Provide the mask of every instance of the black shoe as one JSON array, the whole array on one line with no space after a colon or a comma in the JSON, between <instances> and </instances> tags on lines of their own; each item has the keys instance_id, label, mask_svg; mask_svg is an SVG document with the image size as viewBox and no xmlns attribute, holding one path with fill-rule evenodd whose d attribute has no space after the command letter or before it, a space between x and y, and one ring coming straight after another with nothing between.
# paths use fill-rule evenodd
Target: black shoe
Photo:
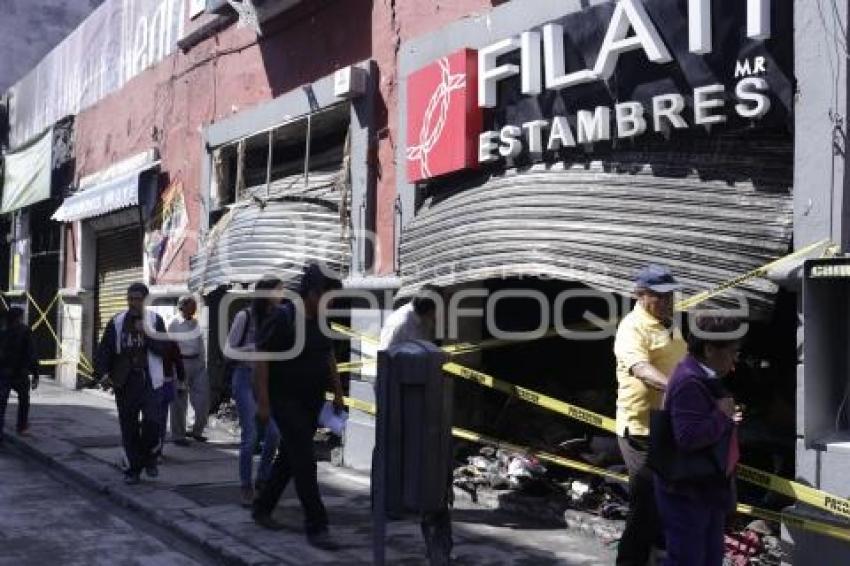
<instances>
[{"instance_id":1,"label":"black shoe","mask_svg":"<svg viewBox=\"0 0 850 566\"><path fill-rule=\"evenodd\" d=\"M208 440L209 439L201 434L191 434L191 436L195 441L199 442L204 443L208 441Z\"/></svg>"},{"instance_id":2,"label":"black shoe","mask_svg":"<svg viewBox=\"0 0 850 566\"><path fill-rule=\"evenodd\" d=\"M151 464L145 467L145 472L149 478L154 478L158 477L159 473L158 468L156 464Z\"/></svg>"},{"instance_id":3,"label":"black shoe","mask_svg":"<svg viewBox=\"0 0 850 566\"><path fill-rule=\"evenodd\" d=\"M173 444L180 446L185 447L190 445L188 438L177 438L173 440Z\"/></svg>"},{"instance_id":4,"label":"black shoe","mask_svg":"<svg viewBox=\"0 0 850 566\"><path fill-rule=\"evenodd\" d=\"M128 472L130 471L124 473L124 483L127 485L138 485L141 481L139 473L135 472Z\"/></svg>"},{"instance_id":5,"label":"black shoe","mask_svg":"<svg viewBox=\"0 0 850 566\"><path fill-rule=\"evenodd\" d=\"M335 542L327 530L307 534L307 540L310 545L321 550L332 552L340 550L340 546Z\"/></svg>"},{"instance_id":6,"label":"black shoe","mask_svg":"<svg viewBox=\"0 0 850 566\"><path fill-rule=\"evenodd\" d=\"M269 514L262 514L252 513L252 518L256 524L268 530L275 531L279 531L284 529L286 527L284 525L276 520Z\"/></svg>"}]
</instances>

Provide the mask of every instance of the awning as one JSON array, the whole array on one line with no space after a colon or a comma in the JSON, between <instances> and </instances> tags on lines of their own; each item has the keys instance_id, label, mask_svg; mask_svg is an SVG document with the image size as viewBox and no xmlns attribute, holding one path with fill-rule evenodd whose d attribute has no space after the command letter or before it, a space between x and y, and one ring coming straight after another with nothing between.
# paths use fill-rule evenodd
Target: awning
<instances>
[{"instance_id":1,"label":"awning","mask_svg":"<svg viewBox=\"0 0 850 566\"><path fill-rule=\"evenodd\" d=\"M52 127L34 141L17 151L5 154L2 202L0 213L7 213L50 198L52 166L53 132Z\"/></svg>"},{"instance_id":2,"label":"awning","mask_svg":"<svg viewBox=\"0 0 850 566\"><path fill-rule=\"evenodd\" d=\"M667 178L646 173L620 174L582 169L530 171L496 178L479 186L437 195L425 203L403 233L401 243L402 295L408 295L426 283L448 286L500 278L530 276L580 282L603 291L629 295L633 290L633 276L639 268L651 261L668 265L685 286L686 296L719 285L789 252L792 230L792 205L790 192L765 192L746 182L734 183L703 181L698 178ZM754 316L770 310L778 287L767 279L754 279L738 288L747 298Z\"/></svg>"},{"instance_id":3,"label":"awning","mask_svg":"<svg viewBox=\"0 0 850 566\"><path fill-rule=\"evenodd\" d=\"M143 176L155 165L149 165L144 168L88 188L82 189L66 199L53 215L51 219L62 222L69 222L103 215L118 210L139 205L146 195L139 196L148 188L148 183L142 182Z\"/></svg>"},{"instance_id":4,"label":"awning","mask_svg":"<svg viewBox=\"0 0 850 566\"><path fill-rule=\"evenodd\" d=\"M286 282L294 283L307 261L320 261L343 275L347 272L350 254L349 243L344 240L339 210L341 195L340 190L330 184L295 194L284 189L291 180L286 179L272 183L269 193L274 196L266 202L256 197L233 206L219 221L210 233L204 246L190 261L189 289L204 293L223 285L255 283L265 276L275 276ZM311 184L320 181L320 177L311 175Z\"/></svg>"}]
</instances>

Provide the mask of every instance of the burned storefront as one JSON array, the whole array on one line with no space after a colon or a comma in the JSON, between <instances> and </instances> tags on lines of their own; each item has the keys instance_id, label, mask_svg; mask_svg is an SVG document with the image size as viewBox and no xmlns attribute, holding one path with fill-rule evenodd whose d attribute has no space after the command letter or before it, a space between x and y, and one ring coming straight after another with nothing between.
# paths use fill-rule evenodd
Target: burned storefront
<instances>
[{"instance_id":1,"label":"burned storefront","mask_svg":"<svg viewBox=\"0 0 850 566\"><path fill-rule=\"evenodd\" d=\"M221 344L227 334L229 323L244 303L237 291L250 289L263 277L277 277L292 289L307 262L318 261L345 277L349 275L352 252L352 155L359 156L363 151L360 132L363 101L348 98L362 94L339 91L336 77L329 77L312 84L309 88L287 94L207 128L209 205L208 229L202 239L199 251L191 260L190 289L204 296L208 310L209 344ZM210 348L209 366L213 388L221 392L223 384L224 348ZM361 87L365 87L366 66L340 71L360 76Z\"/></svg>"},{"instance_id":2,"label":"burned storefront","mask_svg":"<svg viewBox=\"0 0 850 566\"><path fill-rule=\"evenodd\" d=\"M464 21L404 44L400 57L403 100L400 121L406 140L396 155L407 167L406 180L397 184L402 205L400 244L401 299L430 283L443 289L448 311L447 340L477 344L500 337L499 347L479 348L457 360L485 373L603 415L614 415L616 389L612 338L618 321L631 309L635 273L650 262L668 265L685 287L683 298L719 287L792 252L794 163L793 83L794 73L793 9L789 3L762 3L757 11L739 2L690 3L690 12L673 2L621 1L568 12L553 6L524 12L512 4L495 9L486 23ZM797 299L793 286L770 274L744 278L697 306L733 310L751 326L733 384L751 417L743 432L748 463L781 476L794 477L795 441ZM590 455L595 464L614 464L618 454L605 432L553 413L529 401L463 381L456 386L456 425L544 450ZM759 500L766 494L745 491L744 496Z\"/></svg>"}]
</instances>

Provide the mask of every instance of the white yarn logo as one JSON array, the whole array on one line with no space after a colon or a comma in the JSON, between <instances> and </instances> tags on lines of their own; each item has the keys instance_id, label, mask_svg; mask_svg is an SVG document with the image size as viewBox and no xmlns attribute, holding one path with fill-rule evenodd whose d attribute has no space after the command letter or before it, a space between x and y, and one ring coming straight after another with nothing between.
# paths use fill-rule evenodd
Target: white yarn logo
<instances>
[{"instance_id":1,"label":"white yarn logo","mask_svg":"<svg viewBox=\"0 0 850 566\"><path fill-rule=\"evenodd\" d=\"M433 93L425 110L420 128L418 144L408 147L406 156L409 161L419 161L420 171L422 178L431 177L429 158L431 152L441 138L445 128L447 115L451 101L451 93L466 86L466 74L452 74L448 58L444 57L438 61L441 74L441 80Z\"/></svg>"}]
</instances>

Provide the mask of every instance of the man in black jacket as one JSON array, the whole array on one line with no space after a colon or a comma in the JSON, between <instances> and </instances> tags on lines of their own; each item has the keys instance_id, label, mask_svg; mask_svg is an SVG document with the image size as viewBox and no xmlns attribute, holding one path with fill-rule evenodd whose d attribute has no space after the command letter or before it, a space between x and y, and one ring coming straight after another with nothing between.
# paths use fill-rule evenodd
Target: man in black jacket
<instances>
[{"instance_id":1,"label":"man in black jacket","mask_svg":"<svg viewBox=\"0 0 850 566\"><path fill-rule=\"evenodd\" d=\"M31 331L23 320L24 310L18 307L12 307L7 314L7 324L2 337L2 368L0 368L0 440L2 440L4 419L9 396L12 390L16 391L18 398L17 433L25 436L28 432L28 419L30 403L30 388L36 389L39 381L39 362L36 356Z\"/></svg>"},{"instance_id":2,"label":"man in black jacket","mask_svg":"<svg viewBox=\"0 0 850 566\"><path fill-rule=\"evenodd\" d=\"M256 362L256 386L259 418L263 424L273 417L280 434L280 447L267 482L254 502L252 516L260 526L274 530L282 528L271 515L290 479L294 479L297 494L304 511L307 540L311 545L326 550L335 550L337 546L328 535L328 517L318 488L317 465L313 443L320 411L329 387L333 392L335 409L340 410L344 407L343 393L336 365L332 340L321 328L325 294L341 287L339 279L319 264L312 263L305 267L300 286L301 305L285 302L268 315L257 338L257 351L275 353L287 352L300 346L293 359ZM298 332L304 332L299 341Z\"/></svg>"},{"instance_id":3,"label":"man in black jacket","mask_svg":"<svg viewBox=\"0 0 850 566\"><path fill-rule=\"evenodd\" d=\"M111 386L115 391L122 439L129 466L125 473L125 482L132 485L139 483L142 469L151 477L158 476L155 451L160 441L161 399L164 376L163 358L167 348L168 340L155 338L149 330L154 330L164 336L166 331L162 318L154 312L145 312L144 303L149 291L143 283L134 283L128 288L127 295L128 309L115 315L105 328L97 353L95 364L95 377L105 387Z\"/></svg>"}]
</instances>

